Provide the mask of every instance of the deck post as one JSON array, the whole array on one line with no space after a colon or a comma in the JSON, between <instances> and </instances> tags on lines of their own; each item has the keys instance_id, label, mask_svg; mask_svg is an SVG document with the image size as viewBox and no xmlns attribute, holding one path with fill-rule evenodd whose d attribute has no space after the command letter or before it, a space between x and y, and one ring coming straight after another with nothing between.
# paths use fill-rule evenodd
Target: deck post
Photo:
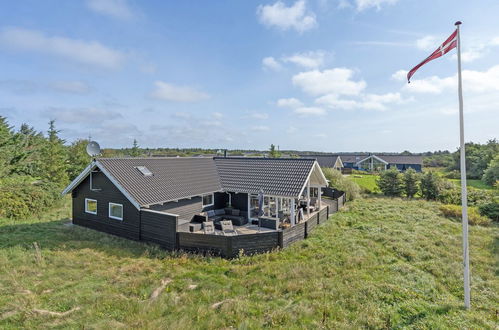
<instances>
[{"instance_id":1,"label":"deck post","mask_svg":"<svg viewBox=\"0 0 499 330\"><path fill-rule=\"evenodd\" d=\"M310 178L307 182L307 218L311 217L310 216Z\"/></svg>"},{"instance_id":2,"label":"deck post","mask_svg":"<svg viewBox=\"0 0 499 330\"><path fill-rule=\"evenodd\" d=\"M318 188L317 186L318 196L318 202L319 212L321 209L321 198L322 190L320 186Z\"/></svg>"},{"instance_id":3,"label":"deck post","mask_svg":"<svg viewBox=\"0 0 499 330\"><path fill-rule=\"evenodd\" d=\"M294 226L296 222L295 215L295 199L293 198L291 198L291 208L290 212L291 220L291 226Z\"/></svg>"}]
</instances>

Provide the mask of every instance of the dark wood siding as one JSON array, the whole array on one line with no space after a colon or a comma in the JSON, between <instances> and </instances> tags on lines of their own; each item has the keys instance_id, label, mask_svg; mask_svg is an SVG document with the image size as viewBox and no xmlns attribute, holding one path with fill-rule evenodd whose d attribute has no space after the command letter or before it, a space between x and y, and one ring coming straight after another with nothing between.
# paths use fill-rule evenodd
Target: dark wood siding
<instances>
[{"instance_id":1,"label":"dark wood siding","mask_svg":"<svg viewBox=\"0 0 499 330\"><path fill-rule=\"evenodd\" d=\"M231 256L233 257L237 256L241 252L245 255L265 252L273 250L279 246L278 232L271 232L267 233L251 234L234 236L230 237L231 241Z\"/></svg>"},{"instance_id":2,"label":"dark wood siding","mask_svg":"<svg viewBox=\"0 0 499 330\"><path fill-rule=\"evenodd\" d=\"M141 212L141 240L152 242L156 243L170 250L172 250L176 248L177 217L172 215L151 210L143 209Z\"/></svg>"},{"instance_id":3,"label":"dark wood siding","mask_svg":"<svg viewBox=\"0 0 499 330\"><path fill-rule=\"evenodd\" d=\"M190 221L195 214L198 214L203 211L202 202L202 198L199 196L188 199L183 199L176 202L169 202L162 205L154 205L149 208L157 211L163 211L168 213L175 214L179 216L179 220L185 220Z\"/></svg>"},{"instance_id":4,"label":"dark wood siding","mask_svg":"<svg viewBox=\"0 0 499 330\"><path fill-rule=\"evenodd\" d=\"M208 235L192 233L180 232L178 234L178 242L179 248L187 251L202 252L207 252L230 258L238 256L241 252L244 254L251 254L269 251L279 247L279 233L275 232L252 234L232 236L212 235Z\"/></svg>"},{"instance_id":5,"label":"dark wood siding","mask_svg":"<svg viewBox=\"0 0 499 330\"><path fill-rule=\"evenodd\" d=\"M286 247L296 241L301 240L305 238L305 222L303 222L298 224L293 227L289 228L283 230L282 245L284 247Z\"/></svg>"},{"instance_id":6,"label":"dark wood siding","mask_svg":"<svg viewBox=\"0 0 499 330\"><path fill-rule=\"evenodd\" d=\"M232 192L231 195L231 202L233 207L242 211L248 211L248 194L246 193L237 193L237 194ZM229 197L227 193L215 193L215 203L214 208L217 209L225 208L227 205L229 201Z\"/></svg>"},{"instance_id":7,"label":"dark wood siding","mask_svg":"<svg viewBox=\"0 0 499 330\"><path fill-rule=\"evenodd\" d=\"M128 200L112 183L103 173L99 172L92 173L93 187L101 190L97 191L90 191L90 180L88 176L80 185L73 190L73 205L72 209L73 223L79 225L116 235L137 240L139 239L139 229L140 213L138 209L132 204ZM108 207L110 202L123 205L123 221L113 219L108 217ZM93 215L85 212L85 198L88 198L97 200L97 214Z\"/></svg>"},{"instance_id":8,"label":"dark wood siding","mask_svg":"<svg viewBox=\"0 0 499 330\"><path fill-rule=\"evenodd\" d=\"M209 252L226 257L227 257L231 254L228 250L227 237L225 236L200 234L183 232L179 232L177 233L179 248L187 251L202 252Z\"/></svg>"}]
</instances>

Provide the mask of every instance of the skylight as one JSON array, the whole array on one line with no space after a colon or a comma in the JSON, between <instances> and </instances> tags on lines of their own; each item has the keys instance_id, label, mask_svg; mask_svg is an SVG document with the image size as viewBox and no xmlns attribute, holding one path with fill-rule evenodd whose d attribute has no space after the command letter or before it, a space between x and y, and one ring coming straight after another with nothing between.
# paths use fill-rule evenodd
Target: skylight
<instances>
[{"instance_id":1,"label":"skylight","mask_svg":"<svg viewBox=\"0 0 499 330\"><path fill-rule=\"evenodd\" d=\"M136 168L145 176L152 176L153 174L147 167L143 166L137 166Z\"/></svg>"}]
</instances>

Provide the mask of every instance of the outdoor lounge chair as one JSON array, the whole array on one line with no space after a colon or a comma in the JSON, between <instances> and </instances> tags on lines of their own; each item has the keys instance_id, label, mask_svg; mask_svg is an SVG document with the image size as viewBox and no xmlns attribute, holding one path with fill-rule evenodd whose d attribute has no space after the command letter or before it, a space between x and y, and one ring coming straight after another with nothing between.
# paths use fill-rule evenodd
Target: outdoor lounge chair
<instances>
[{"instance_id":1,"label":"outdoor lounge chair","mask_svg":"<svg viewBox=\"0 0 499 330\"><path fill-rule=\"evenodd\" d=\"M233 236L237 235L237 233L234 229L233 226L232 221L228 220L227 220L220 221L220 222L223 234L226 236Z\"/></svg>"},{"instance_id":2,"label":"outdoor lounge chair","mask_svg":"<svg viewBox=\"0 0 499 330\"><path fill-rule=\"evenodd\" d=\"M214 224L212 221L207 221L203 223L203 227L205 235L206 234L216 234Z\"/></svg>"}]
</instances>

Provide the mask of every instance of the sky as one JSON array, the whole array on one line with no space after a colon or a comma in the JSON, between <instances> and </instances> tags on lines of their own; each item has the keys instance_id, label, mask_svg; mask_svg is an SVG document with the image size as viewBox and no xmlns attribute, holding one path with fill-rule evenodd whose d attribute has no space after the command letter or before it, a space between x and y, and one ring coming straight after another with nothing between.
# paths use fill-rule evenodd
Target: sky
<instances>
[{"instance_id":1,"label":"sky","mask_svg":"<svg viewBox=\"0 0 499 330\"><path fill-rule=\"evenodd\" d=\"M261 0L175 1L95 0L53 1L0 1L0 113L16 128L26 122L42 132L47 130L49 120L54 119L62 137L68 142L90 136L105 148L130 147L136 138L141 147L194 147L224 149L267 149L272 142L283 150L308 150L330 152L357 151L401 151L456 150L459 140L456 50L422 67L408 85L404 74L437 48L455 30L454 21L461 20L462 59L466 140L481 143L499 136L499 1L387 0Z\"/></svg>"}]
</instances>

